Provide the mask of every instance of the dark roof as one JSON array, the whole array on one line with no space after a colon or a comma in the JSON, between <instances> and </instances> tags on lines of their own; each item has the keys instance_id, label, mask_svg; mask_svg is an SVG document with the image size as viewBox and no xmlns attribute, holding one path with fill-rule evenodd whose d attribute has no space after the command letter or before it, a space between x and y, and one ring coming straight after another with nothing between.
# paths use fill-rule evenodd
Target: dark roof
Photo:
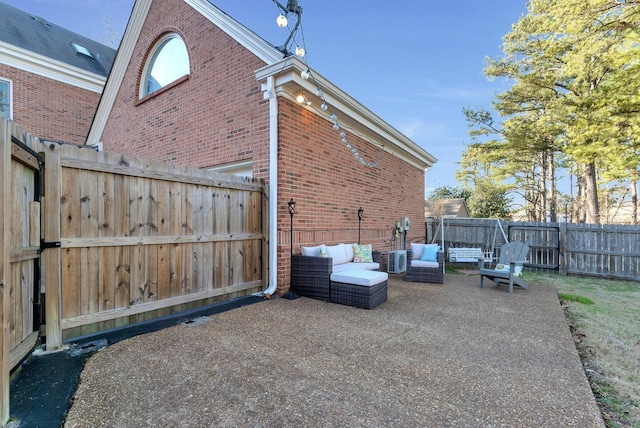
<instances>
[{"instance_id":1,"label":"dark roof","mask_svg":"<svg viewBox=\"0 0 640 428\"><path fill-rule=\"evenodd\" d=\"M0 41L4 42L90 72L106 77L114 61L116 50L59 26L48 21L44 18L33 15L2 2L0 2ZM73 44L84 47L91 53L92 57L79 52L74 48Z\"/></svg>"}]
</instances>

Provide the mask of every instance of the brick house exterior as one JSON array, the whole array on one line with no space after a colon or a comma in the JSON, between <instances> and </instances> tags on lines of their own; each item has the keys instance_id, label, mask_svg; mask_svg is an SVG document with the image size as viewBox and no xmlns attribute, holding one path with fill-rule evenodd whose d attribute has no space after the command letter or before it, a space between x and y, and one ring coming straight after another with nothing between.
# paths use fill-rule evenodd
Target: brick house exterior
<instances>
[{"instance_id":1,"label":"brick house exterior","mask_svg":"<svg viewBox=\"0 0 640 428\"><path fill-rule=\"evenodd\" d=\"M105 82L115 56L115 50L35 16L0 2L0 90L8 88L5 104L7 118L19 123L26 132L45 140L61 141L84 145ZM74 46L86 48L91 57L78 51Z\"/></svg>"},{"instance_id":2,"label":"brick house exterior","mask_svg":"<svg viewBox=\"0 0 640 428\"><path fill-rule=\"evenodd\" d=\"M205 0L137 0L92 126L87 144L102 143L107 151L149 159L204 168L241 163L249 166L254 177L266 180L270 190L270 293L284 294L289 286L290 218L286 204L291 198L297 202L294 220L294 252L299 252L300 245L347 243L358 241L357 208L363 207L362 241L384 252L389 249L392 226L402 217L408 217L418 226L424 221L424 171L437 160L312 69L315 80L304 80L300 74L307 66L293 55L285 58L280 51ZM140 87L146 64L157 41L167 33L177 34L187 47L190 66L188 75L150 95L141 96ZM320 108L321 100L315 95L317 83L347 134L347 138L365 159L374 160L381 156L378 166L372 168L362 165L343 144L328 113ZM408 240L424 240L424 226L410 228ZM311 105L299 105L294 98L302 90L308 95Z\"/></svg>"}]
</instances>

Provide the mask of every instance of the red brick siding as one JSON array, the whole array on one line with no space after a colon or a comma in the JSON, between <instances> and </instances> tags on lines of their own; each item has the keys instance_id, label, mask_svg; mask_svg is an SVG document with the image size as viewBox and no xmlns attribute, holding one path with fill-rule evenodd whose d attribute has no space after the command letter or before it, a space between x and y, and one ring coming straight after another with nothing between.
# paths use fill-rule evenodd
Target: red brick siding
<instances>
[{"instance_id":1,"label":"red brick siding","mask_svg":"<svg viewBox=\"0 0 640 428\"><path fill-rule=\"evenodd\" d=\"M0 77L11 80L13 88L13 120L29 133L40 138L79 144L84 144L99 100L100 94L66 84L28 72L0 64Z\"/></svg>"},{"instance_id":2,"label":"red brick siding","mask_svg":"<svg viewBox=\"0 0 640 428\"><path fill-rule=\"evenodd\" d=\"M181 1L169 0L153 3L101 140L108 151L143 158L198 167L206 167L222 163L252 159L255 177L268 180L269 144L269 102L264 99L254 73L265 64ZM300 245L357 241L357 210L361 205L365 211L362 226L362 241L373 244L376 249L388 251L392 226L403 216L409 216L415 225L423 224L424 198L424 171L408 165L393 155L385 154L377 169L361 166L343 145L329 122L312 114L290 101L279 99L278 232L278 250L277 263L278 293L285 293L289 286L289 216L286 203L291 197L297 201L295 221L294 252L299 252ZM154 42L167 31L179 32L187 46L191 63L190 78L140 102L138 98L140 77L146 57ZM350 134L350 139L367 159L376 159L379 150ZM412 228L410 239L424 239L424 225Z\"/></svg>"},{"instance_id":3,"label":"red brick siding","mask_svg":"<svg viewBox=\"0 0 640 428\"><path fill-rule=\"evenodd\" d=\"M153 3L148 15L101 140L108 151L142 158L198 167L207 167L219 164L252 159L254 163L254 178L268 178L268 172L263 169L268 159L269 135L268 101L264 100L254 74L264 63L182 1L167 0ZM149 52L159 37L168 32L176 32L183 38L189 54L191 73L187 79L139 103L139 88L142 71Z\"/></svg>"},{"instance_id":4,"label":"red brick siding","mask_svg":"<svg viewBox=\"0 0 640 428\"><path fill-rule=\"evenodd\" d=\"M289 285L289 272L290 218L286 203L292 197L296 202L296 214L294 218L294 253L299 253L301 245L348 243L356 242L358 237L357 208L362 207L364 211L361 227L361 243L370 243L385 255L391 244L391 229L401 217L409 217L413 226L409 228L408 241L424 239L424 171L410 165L393 155L385 153L377 167L372 168L361 165L344 145L338 133L332 129L332 124L288 100L281 99L279 106L279 136L280 140L278 172L279 191L278 216L279 244L278 255L278 293L286 292ZM348 133L347 138L367 160L376 160L380 152L376 147Z\"/></svg>"}]
</instances>

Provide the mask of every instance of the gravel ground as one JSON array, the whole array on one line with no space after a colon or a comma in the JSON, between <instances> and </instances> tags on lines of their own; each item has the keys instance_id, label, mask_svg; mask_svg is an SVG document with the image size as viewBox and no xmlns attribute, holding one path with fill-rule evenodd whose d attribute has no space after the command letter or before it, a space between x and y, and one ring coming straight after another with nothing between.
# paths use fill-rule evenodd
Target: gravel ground
<instances>
[{"instance_id":1,"label":"gravel ground","mask_svg":"<svg viewBox=\"0 0 640 428\"><path fill-rule=\"evenodd\" d=\"M532 283L529 290L516 289L510 296L504 287L477 287L478 275L446 275L444 285L405 282L403 275L390 275L388 301L370 311L304 298L295 300L273 299L119 342L93 355L86 364L64 427L366 427L454 426L459 427L604 427L553 286Z\"/></svg>"}]
</instances>

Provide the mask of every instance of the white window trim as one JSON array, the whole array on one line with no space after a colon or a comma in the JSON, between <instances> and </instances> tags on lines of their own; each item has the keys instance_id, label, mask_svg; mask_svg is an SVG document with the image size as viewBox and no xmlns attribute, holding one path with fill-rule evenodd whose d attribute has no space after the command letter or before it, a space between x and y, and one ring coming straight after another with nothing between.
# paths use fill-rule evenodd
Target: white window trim
<instances>
[{"instance_id":1,"label":"white window trim","mask_svg":"<svg viewBox=\"0 0 640 428\"><path fill-rule=\"evenodd\" d=\"M176 38L180 39L185 46L186 50L186 44L180 35L176 33L172 32L166 34L156 41L147 58L142 71L142 79L139 85L139 99L142 99L160 90L161 88L155 91L146 94L147 79L147 75L149 71L149 67L152 66L153 60L161 48L164 47L165 42L172 38ZM189 60L189 71L191 67L190 60ZM186 75L190 74L190 70L188 74Z\"/></svg>"},{"instance_id":2,"label":"white window trim","mask_svg":"<svg viewBox=\"0 0 640 428\"><path fill-rule=\"evenodd\" d=\"M8 83L9 91L9 96L8 94L9 100L9 120L13 120L13 82L11 79L3 78L5 77L0 77L0 81L2 81Z\"/></svg>"}]
</instances>

